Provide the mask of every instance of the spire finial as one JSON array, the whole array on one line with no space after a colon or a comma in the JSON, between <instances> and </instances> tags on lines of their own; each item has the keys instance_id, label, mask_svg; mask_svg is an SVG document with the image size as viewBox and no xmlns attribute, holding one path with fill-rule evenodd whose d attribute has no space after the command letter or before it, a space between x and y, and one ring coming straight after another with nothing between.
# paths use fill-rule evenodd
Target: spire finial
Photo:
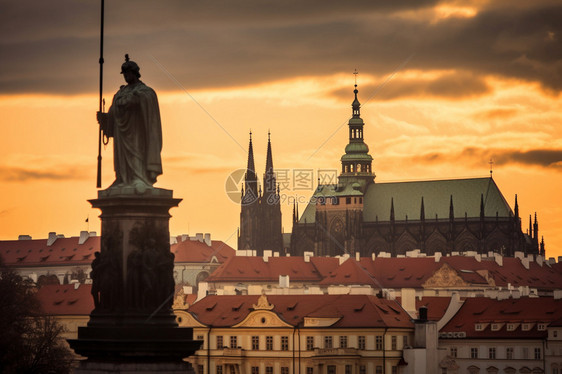
<instances>
[{"instance_id":1,"label":"spire finial","mask_svg":"<svg viewBox=\"0 0 562 374\"><path fill-rule=\"evenodd\" d=\"M270 129L268 129L268 142L270 142Z\"/></svg>"},{"instance_id":2,"label":"spire finial","mask_svg":"<svg viewBox=\"0 0 562 374\"><path fill-rule=\"evenodd\" d=\"M357 87L357 78L358 74L359 74L357 69L355 67L354 73L353 73L355 76L355 87Z\"/></svg>"},{"instance_id":3,"label":"spire finial","mask_svg":"<svg viewBox=\"0 0 562 374\"><path fill-rule=\"evenodd\" d=\"M494 162L492 158L491 157L489 162L490 166L490 177L492 177L493 171L493 166Z\"/></svg>"}]
</instances>

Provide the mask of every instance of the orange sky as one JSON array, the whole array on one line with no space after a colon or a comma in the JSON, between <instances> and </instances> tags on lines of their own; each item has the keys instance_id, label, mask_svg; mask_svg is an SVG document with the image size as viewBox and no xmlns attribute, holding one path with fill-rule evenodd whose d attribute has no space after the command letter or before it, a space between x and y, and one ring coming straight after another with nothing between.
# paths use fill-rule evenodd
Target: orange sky
<instances>
[{"instance_id":1,"label":"orange sky","mask_svg":"<svg viewBox=\"0 0 562 374\"><path fill-rule=\"evenodd\" d=\"M191 4L188 30L178 31L182 20L171 10L156 11L144 2L137 3L136 19L170 17L169 24L147 23L147 40L141 32L124 27L129 20L117 9L107 9L107 43L104 96L108 102L121 83L118 72L124 48L141 67L142 80L158 92L164 133L163 168L157 186L171 189L184 201L172 211L171 234L207 232L236 248L236 232L239 222L239 206L232 201L224 186L231 173L246 166L249 129L254 133L254 149L258 176L264 172L268 128L271 132L275 168L289 174L302 169L339 169L339 159L347 142L346 124L351 112L354 67L359 70L359 100L377 181L455 178L489 175L489 159L494 160L493 176L511 207L517 194L525 231L529 214L538 213L539 233L546 241L547 257L562 256L562 149L560 89L560 26L547 16L559 12L557 4L544 0L536 10L523 3L464 1L451 3L427 1L424 6L397 9L377 8L358 1L366 10L346 13L330 2L312 18L262 11L261 17L270 20L267 27L242 11L221 24L223 12ZM8 35L5 24L0 48L11 57L0 63L0 109L3 115L0 149L0 239L15 239L20 233L43 239L51 230L71 237L88 228L99 232L98 212L86 201L96 197L95 176L97 129L95 114L97 107L96 8L87 9L62 26L44 20L45 30L23 30ZM289 177L284 195L283 222L285 232L291 231L292 198L306 201L313 189L295 190ZM164 37L170 28L176 34L183 32L216 42L212 50L189 39L184 49L179 37ZM111 143L103 154L103 187L108 186L113 180ZM56 37L78 27L80 19L84 24L78 36L84 39L76 49ZM68 52L55 58L47 51L35 57L25 48L48 51L49 43ZM544 11L541 28L523 20L529 13ZM223 34L198 23L197 17L206 18L227 29ZM92 47L87 57L95 63L86 65L79 55L84 45ZM57 64L57 70L33 70L26 52L38 67ZM405 26L418 31L414 36L400 34ZM495 18L498 30L484 28ZM518 30L508 21L518 19ZM19 10L9 9L13 19ZM482 36L472 35L481 28Z\"/></svg>"}]
</instances>

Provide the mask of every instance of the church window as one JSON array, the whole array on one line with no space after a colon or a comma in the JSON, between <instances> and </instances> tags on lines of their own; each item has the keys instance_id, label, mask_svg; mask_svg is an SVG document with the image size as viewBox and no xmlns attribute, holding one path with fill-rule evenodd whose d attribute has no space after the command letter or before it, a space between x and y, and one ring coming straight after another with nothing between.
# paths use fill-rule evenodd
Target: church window
<instances>
[{"instance_id":1,"label":"church window","mask_svg":"<svg viewBox=\"0 0 562 374\"><path fill-rule=\"evenodd\" d=\"M350 172L354 172L354 166L352 163L350 166Z\"/></svg>"},{"instance_id":2,"label":"church window","mask_svg":"<svg viewBox=\"0 0 562 374\"><path fill-rule=\"evenodd\" d=\"M358 164L357 167L357 172L361 172L361 164Z\"/></svg>"}]
</instances>

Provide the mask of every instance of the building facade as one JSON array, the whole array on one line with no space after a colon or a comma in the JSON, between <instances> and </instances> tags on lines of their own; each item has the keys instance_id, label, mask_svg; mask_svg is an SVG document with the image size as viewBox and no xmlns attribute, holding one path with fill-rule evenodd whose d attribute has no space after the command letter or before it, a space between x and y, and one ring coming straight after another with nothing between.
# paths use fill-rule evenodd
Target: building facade
<instances>
[{"instance_id":1,"label":"building facade","mask_svg":"<svg viewBox=\"0 0 562 374\"><path fill-rule=\"evenodd\" d=\"M194 327L194 338L204 341L202 347L189 359L198 374L216 373L221 374L365 374L398 373L404 347L409 345L413 337L413 325L408 314L395 302L371 296L359 295L342 295L256 296L210 296L194 304L186 311L175 311L181 326Z\"/></svg>"}]
</instances>

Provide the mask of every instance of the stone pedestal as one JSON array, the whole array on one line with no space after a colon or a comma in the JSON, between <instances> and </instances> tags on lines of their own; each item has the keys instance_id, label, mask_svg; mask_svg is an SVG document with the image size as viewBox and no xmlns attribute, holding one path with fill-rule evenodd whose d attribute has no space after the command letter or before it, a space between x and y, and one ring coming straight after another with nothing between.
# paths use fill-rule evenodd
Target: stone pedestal
<instances>
[{"instance_id":1,"label":"stone pedestal","mask_svg":"<svg viewBox=\"0 0 562 374\"><path fill-rule=\"evenodd\" d=\"M96 308L91 312L88 326L79 328L78 339L68 340L75 352L88 358L81 362L77 373L127 373L140 372L183 373L190 372L190 365L182 360L194 353L202 342L193 340L191 328L179 328L171 308L175 286L173 276L174 256L170 251L169 236L169 209L177 206L181 200L173 198L172 190L149 188L141 194L134 190L112 188L98 193L98 199L90 200L92 206L102 211L101 249L92 263L92 294Z\"/></svg>"}]
</instances>

